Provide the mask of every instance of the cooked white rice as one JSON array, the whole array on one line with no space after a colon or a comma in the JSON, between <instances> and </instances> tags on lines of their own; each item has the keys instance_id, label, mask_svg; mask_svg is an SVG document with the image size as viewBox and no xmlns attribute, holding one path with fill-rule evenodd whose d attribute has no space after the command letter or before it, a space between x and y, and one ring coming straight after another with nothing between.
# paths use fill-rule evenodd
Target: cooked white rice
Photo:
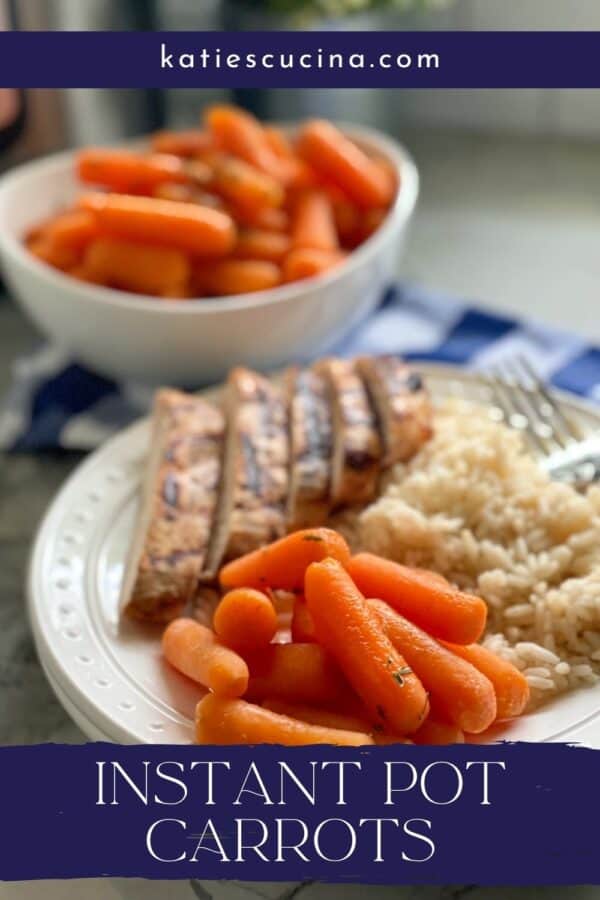
<instances>
[{"instance_id":1,"label":"cooked white rice","mask_svg":"<svg viewBox=\"0 0 600 900\"><path fill-rule=\"evenodd\" d=\"M568 486L550 481L525 450L518 433L491 420L484 409L449 400L436 414L435 438L408 464L395 467L380 498L346 525L354 545L408 564L433 568L456 584L482 596L489 605L486 645L524 671L532 690L532 705L584 683L595 683L600 676L600 488L591 488L584 497Z\"/></svg>"}]
</instances>

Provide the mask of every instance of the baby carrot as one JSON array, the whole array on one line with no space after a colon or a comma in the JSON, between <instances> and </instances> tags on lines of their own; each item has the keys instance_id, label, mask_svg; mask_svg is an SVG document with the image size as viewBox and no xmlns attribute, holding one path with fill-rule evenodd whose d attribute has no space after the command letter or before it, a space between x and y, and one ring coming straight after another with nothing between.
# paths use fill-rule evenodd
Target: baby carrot
<instances>
[{"instance_id":1,"label":"baby carrot","mask_svg":"<svg viewBox=\"0 0 600 900\"><path fill-rule=\"evenodd\" d=\"M435 637L461 644L476 642L484 630L487 614L486 604L481 598L464 593L441 581L435 574L431 576L422 570L415 570L369 553L358 553L349 563L348 570L358 587L366 596L379 598Z\"/></svg>"},{"instance_id":2,"label":"baby carrot","mask_svg":"<svg viewBox=\"0 0 600 900\"><path fill-rule=\"evenodd\" d=\"M379 617L380 623L394 647L404 656L408 665L416 672L438 710L452 722L465 732L480 733L493 723L497 710L493 684L472 665L449 651L424 631L402 616L381 600L368 600L369 604Z\"/></svg>"},{"instance_id":3,"label":"baby carrot","mask_svg":"<svg viewBox=\"0 0 600 900\"><path fill-rule=\"evenodd\" d=\"M95 218L92 213L84 210L74 209L62 213L49 222L45 230L45 234L58 245L67 247L77 250L82 250L92 239L98 235L98 226Z\"/></svg>"},{"instance_id":4,"label":"baby carrot","mask_svg":"<svg viewBox=\"0 0 600 900\"><path fill-rule=\"evenodd\" d=\"M455 725L442 719L437 718L430 714L426 720L416 732L411 737L415 744L440 745L445 745L457 743L464 743L464 734L462 730Z\"/></svg>"},{"instance_id":5,"label":"baby carrot","mask_svg":"<svg viewBox=\"0 0 600 900\"><path fill-rule=\"evenodd\" d=\"M221 211L202 206L147 197L135 197L126 195L93 193L85 195L79 201L82 208L94 212L101 228L119 236L150 243L171 246L203 256L217 257L226 255L232 250L235 243L235 226L230 216Z\"/></svg>"},{"instance_id":6,"label":"baby carrot","mask_svg":"<svg viewBox=\"0 0 600 900\"><path fill-rule=\"evenodd\" d=\"M288 214L284 209L272 207L258 207L254 208L240 204L230 202L228 205L231 215L241 226L260 229L266 231L281 233L287 233L289 229L290 223Z\"/></svg>"},{"instance_id":7,"label":"baby carrot","mask_svg":"<svg viewBox=\"0 0 600 900\"><path fill-rule=\"evenodd\" d=\"M224 595L214 613L213 626L218 638L225 644L241 652L266 647L274 637L278 627L277 613L269 597L262 592L249 588L237 588Z\"/></svg>"},{"instance_id":8,"label":"baby carrot","mask_svg":"<svg viewBox=\"0 0 600 900\"><path fill-rule=\"evenodd\" d=\"M291 746L318 744L332 744L342 746L357 746L373 744L372 738L368 734L314 725L281 715L259 706L240 700L227 700L209 694L198 703L196 709L196 741L200 744L218 744L222 745L271 743Z\"/></svg>"},{"instance_id":9,"label":"baby carrot","mask_svg":"<svg viewBox=\"0 0 600 900\"><path fill-rule=\"evenodd\" d=\"M245 693L248 682L248 667L244 660L232 650L219 644L214 634L211 630L192 619L179 618L172 621L164 631L162 641L163 653L168 662L180 672L223 697L238 697Z\"/></svg>"},{"instance_id":10,"label":"baby carrot","mask_svg":"<svg viewBox=\"0 0 600 900\"><path fill-rule=\"evenodd\" d=\"M79 264L81 255L80 251L70 246L59 243L52 239L51 235L45 234L27 240L27 247L30 252L39 259L49 265L60 270L66 271L71 269Z\"/></svg>"},{"instance_id":11,"label":"baby carrot","mask_svg":"<svg viewBox=\"0 0 600 900\"><path fill-rule=\"evenodd\" d=\"M367 733L371 732L371 726L367 719L342 713L302 704L287 703L278 699L267 699L261 704L263 708L268 709L275 713L288 716L311 724L351 731Z\"/></svg>"},{"instance_id":12,"label":"baby carrot","mask_svg":"<svg viewBox=\"0 0 600 900\"><path fill-rule=\"evenodd\" d=\"M77 159L77 173L80 179L85 182L106 187L114 191L124 193L138 193L150 191L158 184L165 181L187 181L187 176L183 162L178 156L165 154L152 154L145 156L131 151L96 148L89 148L79 152Z\"/></svg>"},{"instance_id":13,"label":"baby carrot","mask_svg":"<svg viewBox=\"0 0 600 900\"><path fill-rule=\"evenodd\" d=\"M339 246L331 202L324 192L315 190L303 192L297 199L292 216L291 240L293 248L314 249L325 251L333 251L338 250Z\"/></svg>"},{"instance_id":14,"label":"baby carrot","mask_svg":"<svg viewBox=\"0 0 600 900\"><path fill-rule=\"evenodd\" d=\"M291 624L291 632L292 640L297 643L307 643L316 642L316 636L313 621L304 598L305 597L297 596L294 602Z\"/></svg>"},{"instance_id":15,"label":"baby carrot","mask_svg":"<svg viewBox=\"0 0 600 900\"><path fill-rule=\"evenodd\" d=\"M302 591L306 569L311 563L330 557L337 559L345 566L350 562L350 550L344 538L332 529L322 528L315 528L296 531L268 545L230 562L220 570L219 579L222 587L227 588L248 586L260 589L266 587L290 591Z\"/></svg>"},{"instance_id":16,"label":"baby carrot","mask_svg":"<svg viewBox=\"0 0 600 900\"><path fill-rule=\"evenodd\" d=\"M205 296L224 296L242 294L271 289L281 282L281 270L275 263L264 260L236 259L228 259L194 266L194 280L195 284Z\"/></svg>"},{"instance_id":17,"label":"baby carrot","mask_svg":"<svg viewBox=\"0 0 600 900\"><path fill-rule=\"evenodd\" d=\"M315 184L317 179L310 166L296 154L291 142L282 130L273 126L263 126L263 133L268 145L283 165L285 171L289 172L287 179L289 188L298 188L309 187Z\"/></svg>"},{"instance_id":18,"label":"baby carrot","mask_svg":"<svg viewBox=\"0 0 600 900\"><path fill-rule=\"evenodd\" d=\"M305 578L305 592L307 605L314 622L315 630L319 643L329 651L364 704L373 722L391 733L409 734L417 729L428 714L429 706L427 695L421 682L386 635L377 616L338 561L330 558L309 566Z\"/></svg>"},{"instance_id":19,"label":"baby carrot","mask_svg":"<svg viewBox=\"0 0 600 900\"><path fill-rule=\"evenodd\" d=\"M517 716L521 714L529 701L530 691L528 683L524 675L512 664L479 644L463 645L444 643L446 647L458 656L470 663L492 682L496 696L498 719L505 719Z\"/></svg>"},{"instance_id":20,"label":"baby carrot","mask_svg":"<svg viewBox=\"0 0 600 900\"><path fill-rule=\"evenodd\" d=\"M338 701L348 693L348 688L338 668L322 647L314 643L300 644L271 644L262 650L247 657L250 676L246 697L251 700L261 701L267 698L276 698L293 702L320 705L327 705Z\"/></svg>"},{"instance_id":21,"label":"baby carrot","mask_svg":"<svg viewBox=\"0 0 600 900\"><path fill-rule=\"evenodd\" d=\"M288 171L271 148L259 121L248 112L232 105L223 104L210 107L205 114L205 122L221 148L245 161L262 172L285 180Z\"/></svg>"},{"instance_id":22,"label":"baby carrot","mask_svg":"<svg viewBox=\"0 0 600 900\"><path fill-rule=\"evenodd\" d=\"M252 208L259 207L278 207L282 205L284 197L284 192L282 186L276 179L243 161L232 157L223 156L214 164L211 187L225 198L237 204Z\"/></svg>"},{"instance_id":23,"label":"baby carrot","mask_svg":"<svg viewBox=\"0 0 600 900\"><path fill-rule=\"evenodd\" d=\"M153 150L159 153L171 154L183 157L193 157L213 148L214 144L213 137L206 131L199 129L189 129L187 130L175 131L163 130L152 135L151 144Z\"/></svg>"},{"instance_id":24,"label":"baby carrot","mask_svg":"<svg viewBox=\"0 0 600 900\"><path fill-rule=\"evenodd\" d=\"M339 251L329 251L307 248L299 248L291 251L284 261L282 268L284 282L290 282L316 276L324 273L343 262L345 258L345 254Z\"/></svg>"},{"instance_id":25,"label":"baby carrot","mask_svg":"<svg viewBox=\"0 0 600 900\"><path fill-rule=\"evenodd\" d=\"M331 123L323 120L313 120L305 125L300 132L298 142L299 153L318 173L331 180L345 191L349 197L363 207L377 207L389 205L394 196L394 185L388 173Z\"/></svg>"},{"instance_id":26,"label":"baby carrot","mask_svg":"<svg viewBox=\"0 0 600 900\"><path fill-rule=\"evenodd\" d=\"M238 259L255 260L262 260L280 263L290 249L290 238L284 234L266 230L256 229L246 229L239 234L233 255Z\"/></svg>"},{"instance_id":27,"label":"baby carrot","mask_svg":"<svg viewBox=\"0 0 600 900\"><path fill-rule=\"evenodd\" d=\"M107 285L125 290L160 296L183 296L190 274L190 265L187 256L179 250L163 247L153 247L108 237L103 237L91 242L86 251L83 262L84 269L95 278Z\"/></svg>"}]
</instances>

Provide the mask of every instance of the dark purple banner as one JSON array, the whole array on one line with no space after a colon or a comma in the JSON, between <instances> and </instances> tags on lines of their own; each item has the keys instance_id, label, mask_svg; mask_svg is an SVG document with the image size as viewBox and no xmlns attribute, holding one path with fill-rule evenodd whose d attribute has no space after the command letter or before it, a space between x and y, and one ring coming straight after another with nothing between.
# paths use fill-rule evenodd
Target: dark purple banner
<instances>
[{"instance_id":1,"label":"dark purple banner","mask_svg":"<svg viewBox=\"0 0 600 900\"><path fill-rule=\"evenodd\" d=\"M130 746L91 744L82 746L46 745L0 749L0 795L2 799L0 878L7 880L96 876L128 876L276 881L315 880L402 884L432 883L543 884L600 883L600 855L596 844L600 786L600 752L561 744L469 745L438 748L403 745L358 749L325 747L286 748L266 745L255 747Z\"/></svg>"},{"instance_id":2,"label":"dark purple banner","mask_svg":"<svg viewBox=\"0 0 600 900\"><path fill-rule=\"evenodd\" d=\"M382 32L339 31L219 32L0 32L0 87L270 87L323 88L327 87L446 88L572 88L600 87L600 32L459 32L388 31Z\"/></svg>"}]
</instances>

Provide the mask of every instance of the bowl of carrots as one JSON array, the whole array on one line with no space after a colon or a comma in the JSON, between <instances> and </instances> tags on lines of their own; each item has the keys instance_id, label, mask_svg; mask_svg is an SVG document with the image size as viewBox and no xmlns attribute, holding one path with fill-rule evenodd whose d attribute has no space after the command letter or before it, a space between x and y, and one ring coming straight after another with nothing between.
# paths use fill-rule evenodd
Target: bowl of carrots
<instances>
[{"instance_id":1,"label":"bowl of carrots","mask_svg":"<svg viewBox=\"0 0 600 900\"><path fill-rule=\"evenodd\" d=\"M0 181L0 257L9 287L42 332L83 364L106 376L147 382L193 385L217 379L234 364L271 368L324 351L368 314L396 276L402 244L418 195L418 174L412 159L399 144L377 131L318 120L283 126L265 125L240 108L222 105L206 109L200 128L162 132L123 148L86 148L23 165Z\"/></svg>"}]
</instances>

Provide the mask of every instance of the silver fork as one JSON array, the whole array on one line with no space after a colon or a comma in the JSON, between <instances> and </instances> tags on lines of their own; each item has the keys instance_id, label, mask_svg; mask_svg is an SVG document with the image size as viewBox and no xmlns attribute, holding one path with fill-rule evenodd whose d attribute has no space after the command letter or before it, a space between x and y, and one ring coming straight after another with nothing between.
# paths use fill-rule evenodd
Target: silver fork
<instances>
[{"instance_id":1,"label":"silver fork","mask_svg":"<svg viewBox=\"0 0 600 900\"><path fill-rule=\"evenodd\" d=\"M510 426L524 433L540 459L540 463L553 479L569 482L579 489L583 489L593 483L600 480L600 435L585 435L579 424L558 402L524 356L516 356L493 366L483 376L490 390L492 398L502 417Z\"/></svg>"}]
</instances>

